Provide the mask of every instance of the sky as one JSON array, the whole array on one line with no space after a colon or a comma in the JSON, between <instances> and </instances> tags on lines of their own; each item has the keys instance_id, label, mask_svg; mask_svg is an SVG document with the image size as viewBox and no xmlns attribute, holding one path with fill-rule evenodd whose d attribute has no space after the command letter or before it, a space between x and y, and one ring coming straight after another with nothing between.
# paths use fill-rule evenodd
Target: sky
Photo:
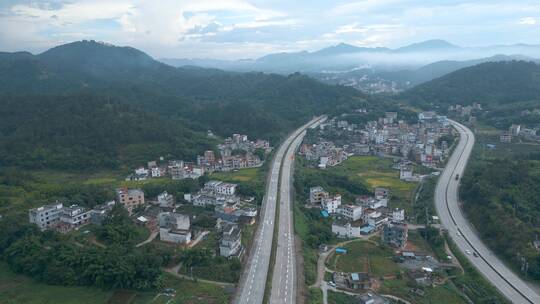
<instances>
[{"instance_id":1,"label":"sky","mask_svg":"<svg viewBox=\"0 0 540 304\"><path fill-rule=\"evenodd\" d=\"M30 0L0 0L0 51L27 51L38 53L56 45L86 39L136 47L157 58L206 58L231 59L256 58L270 53L306 50L311 51L343 42L358 46L376 47L380 46L395 47L430 39L443 39L462 46L479 46L522 43L540 44L540 1L505 0L455 1L445 0L373 0L351 1L310 0L74 0L34 1Z\"/></svg>"}]
</instances>

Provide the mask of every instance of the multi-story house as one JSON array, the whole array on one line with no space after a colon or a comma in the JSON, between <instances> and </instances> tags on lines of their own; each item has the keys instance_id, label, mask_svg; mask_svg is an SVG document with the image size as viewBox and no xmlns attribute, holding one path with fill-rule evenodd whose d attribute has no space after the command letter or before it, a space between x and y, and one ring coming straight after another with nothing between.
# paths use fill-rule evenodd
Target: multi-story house
<instances>
[{"instance_id":1,"label":"multi-story house","mask_svg":"<svg viewBox=\"0 0 540 304\"><path fill-rule=\"evenodd\" d=\"M354 205L346 204L348 205L343 205L339 208L338 209L338 213L340 214L350 221L356 221L362 218L362 206Z\"/></svg>"},{"instance_id":2,"label":"multi-story house","mask_svg":"<svg viewBox=\"0 0 540 304\"><path fill-rule=\"evenodd\" d=\"M321 208L329 213L329 214L336 213L338 208L341 204L341 196L342 195L338 194L337 195L326 197L322 199L321 204Z\"/></svg>"},{"instance_id":3,"label":"multi-story house","mask_svg":"<svg viewBox=\"0 0 540 304\"><path fill-rule=\"evenodd\" d=\"M60 217L60 222L58 226L59 231L63 232L67 232L80 227L89 223L91 219L91 211L83 207L76 205L72 205L69 207L63 207Z\"/></svg>"},{"instance_id":4,"label":"multi-story house","mask_svg":"<svg viewBox=\"0 0 540 304\"><path fill-rule=\"evenodd\" d=\"M62 213L63 205L62 203L56 202L56 203L48 205L43 206L29 210L29 222L37 225L42 230L56 226L60 222L60 218Z\"/></svg>"},{"instance_id":5,"label":"multi-story house","mask_svg":"<svg viewBox=\"0 0 540 304\"><path fill-rule=\"evenodd\" d=\"M401 223L391 223L384 226L382 236L382 242L383 244L398 248L403 248L407 241L408 233L408 229L407 224Z\"/></svg>"},{"instance_id":6,"label":"multi-story house","mask_svg":"<svg viewBox=\"0 0 540 304\"><path fill-rule=\"evenodd\" d=\"M317 187L311 187L310 190L310 194L309 199L311 204L319 204L321 203L323 198L327 198L329 195L329 193L319 186L315 186Z\"/></svg>"},{"instance_id":7,"label":"multi-story house","mask_svg":"<svg viewBox=\"0 0 540 304\"><path fill-rule=\"evenodd\" d=\"M184 244L191 242L190 220L189 216L177 213L169 212L163 212L158 214L159 228L160 226L159 233L161 241Z\"/></svg>"},{"instance_id":8,"label":"multi-story house","mask_svg":"<svg viewBox=\"0 0 540 304\"><path fill-rule=\"evenodd\" d=\"M220 255L228 258L233 257L239 257L243 250L241 242L241 229L237 225L231 224L225 224L222 228L222 234L220 239L219 244Z\"/></svg>"},{"instance_id":9,"label":"multi-story house","mask_svg":"<svg viewBox=\"0 0 540 304\"><path fill-rule=\"evenodd\" d=\"M141 206L145 204L144 192L139 189L117 188L116 191L116 196L117 202L123 206L129 213L131 215L136 207Z\"/></svg>"}]
</instances>

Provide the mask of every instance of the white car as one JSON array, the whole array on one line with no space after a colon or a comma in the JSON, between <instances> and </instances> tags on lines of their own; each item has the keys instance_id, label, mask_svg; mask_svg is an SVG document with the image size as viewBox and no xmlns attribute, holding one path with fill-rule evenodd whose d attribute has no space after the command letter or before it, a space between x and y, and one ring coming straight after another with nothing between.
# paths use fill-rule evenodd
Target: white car
<instances>
[{"instance_id":1,"label":"white car","mask_svg":"<svg viewBox=\"0 0 540 304\"><path fill-rule=\"evenodd\" d=\"M471 251L469 250L464 251L467 253L465 254L471 255Z\"/></svg>"},{"instance_id":2,"label":"white car","mask_svg":"<svg viewBox=\"0 0 540 304\"><path fill-rule=\"evenodd\" d=\"M329 285L333 287L336 287L336 284L334 282L330 281L329 280L328 285Z\"/></svg>"},{"instance_id":3,"label":"white car","mask_svg":"<svg viewBox=\"0 0 540 304\"><path fill-rule=\"evenodd\" d=\"M458 230L457 235L458 236L462 236L460 232Z\"/></svg>"}]
</instances>

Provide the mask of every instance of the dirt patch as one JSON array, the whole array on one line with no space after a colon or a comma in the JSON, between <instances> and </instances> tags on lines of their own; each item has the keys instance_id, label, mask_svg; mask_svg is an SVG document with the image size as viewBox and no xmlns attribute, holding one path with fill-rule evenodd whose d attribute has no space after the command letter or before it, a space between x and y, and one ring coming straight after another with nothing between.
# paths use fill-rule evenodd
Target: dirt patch
<instances>
[{"instance_id":1,"label":"dirt patch","mask_svg":"<svg viewBox=\"0 0 540 304\"><path fill-rule=\"evenodd\" d=\"M130 291L115 291L108 300L106 304L127 304L131 302L135 297L137 293Z\"/></svg>"},{"instance_id":2,"label":"dirt patch","mask_svg":"<svg viewBox=\"0 0 540 304\"><path fill-rule=\"evenodd\" d=\"M418 247L416 245L409 241L408 240L403 249L403 251L413 251L415 252L420 251Z\"/></svg>"}]
</instances>

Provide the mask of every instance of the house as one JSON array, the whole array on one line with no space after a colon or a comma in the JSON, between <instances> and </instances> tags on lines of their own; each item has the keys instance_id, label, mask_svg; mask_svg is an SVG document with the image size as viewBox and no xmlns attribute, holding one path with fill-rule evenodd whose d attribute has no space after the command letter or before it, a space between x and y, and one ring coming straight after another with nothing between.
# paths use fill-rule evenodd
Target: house
<instances>
[{"instance_id":1,"label":"house","mask_svg":"<svg viewBox=\"0 0 540 304\"><path fill-rule=\"evenodd\" d=\"M397 248L403 248L407 242L408 232L408 228L407 224L401 223L391 223L384 226L382 236L382 243L389 246Z\"/></svg>"},{"instance_id":2,"label":"house","mask_svg":"<svg viewBox=\"0 0 540 304\"><path fill-rule=\"evenodd\" d=\"M337 212L337 208L341 205L341 196L340 194L336 194L335 196L326 197L322 199L321 204L321 208L326 211L330 214L335 213Z\"/></svg>"},{"instance_id":3,"label":"house","mask_svg":"<svg viewBox=\"0 0 540 304\"><path fill-rule=\"evenodd\" d=\"M145 204L144 192L139 189L117 188L116 191L116 196L117 202L123 206L128 211L130 215L132 214L134 209Z\"/></svg>"},{"instance_id":4,"label":"house","mask_svg":"<svg viewBox=\"0 0 540 304\"><path fill-rule=\"evenodd\" d=\"M241 243L241 230L238 225L230 224L225 224L222 228L222 233L221 238L219 242L219 247L220 255L228 258L233 257L239 257L243 250Z\"/></svg>"},{"instance_id":5,"label":"house","mask_svg":"<svg viewBox=\"0 0 540 304\"><path fill-rule=\"evenodd\" d=\"M29 222L37 225L42 230L56 226L60 221L61 216L63 207L63 204L57 201L56 203L35 208L29 210Z\"/></svg>"},{"instance_id":6,"label":"house","mask_svg":"<svg viewBox=\"0 0 540 304\"><path fill-rule=\"evenodd\" d=\"M403 180L409 180L413 178L413 171L412 166L401 166L400 171L400 179Z\"/></svg>"},{"instance_id":7,"label":"house","mask_svg":"<svg viewBox=\"0 0 540 304\"><path fill-rule=\"evenodd\" d=\"M400 209L396 208L392 211L392 222L401 223L399 222L404 222L405 218L405 214L404 209Z\"/></svg>"},{"instance_id":8,"label":"house","mask_svg":"<svg viewBox=\"0 0 540 304\"><path fill-rule=\"evenodd\" d=\"M511 143L512 141L512 134L509 132L502 132L500 135L500 142L505 143Z\"/></svg>"},{"instance_id":9,"label":"house","mask_svg":"<svg viewBox=\"0 0 540 304\"><path fill-rule=\"evenodd\" d=\"M159 228L159 234L162 241L175 243L180 244L185 244L191 242L190 221L189 216L177 213L169 212L163 212L158 214Z\"/></svg>"},{"instance_id":10,"label":"house","mask_svg":"<svg viewBox=\"0 0 540 304\"><path fill-rule=\"evenodd\" d=\"M358 303L361 304L386 304L390 303L390 302L380 295L371 291L363 294L358 297Z\"/></svg>"},{"instance_id":11,"label":"house","mask_svg":"<svg viewBox=\"0 0 540 304\"><path fill-rule=\"evenodd\" d=\"M368 225L375 227L375 229L379 229L385 224L389 221L388 217L383 215L379 212L375 212L370 215L367 220Z\"/></svg>"},{"instance_id":12,"label":"house","mask_svg":"<svg viewBox=\"0 0 540 304\"><path fill-rule=\"evenodd\" d=\"M91 212L85 208L77 205L72 205L69 207L64 207L61 212L60 217L60 222L58 223L58 227L59 231L63 232L67 232L80 227L89 223L91 218Z\"/></svg>"},{"instance_id":13,"label":"house","mask_svg":"<svg viewBox=\"0 0 540 304\"><path fill-rule=\"evenodd\" d=\"M323 198L327 198L329 195L329 193L319 186L315 186L317 187L312 187L310 188L310 192L309 199L311 204L319 204L321 203Z\"/></svg>"},{"instance_id":14,"label":"house","mask_svg":"<svg viewBox=\"0 0 540 304\"><path fill-rule=\"evenodd\" d=\"M362 206L354 205L346 204L348 205L343 205L339 208L338 209L338 213L342 215L350 221L356 221L362 218Z\"/></svg>"},{"instance_id":15,"label":"house","mask_svg":"<svg viewBox=\"0 0 540 304\"><path fill-rule=\"evenodd\" d=\"M343 289L360 290L364 290L371 289L374 281L368 273L364 272L349 273L337 272L333 272L332 278L337 287Z\"/></svg>"},{"instance_id":16,"label":"house","mask_svg":"<svg viewBox=\"0 0 540 304\"><path fill-rule=\"evenodd\" d=\"M337 220L332 223L332 227L331 228L333 233L339 238L357 238L361 236L361 228L359 224L346 221L341 221Z\"/></svg>"},{"instance_id":17,"label":"house","mask_svg":"<svg viewBox=\"0 0 540 304\"><path fill-rule=\"evenodd\" d=\"M157 200L159 206L163 208L170 207L174 207L175 204L174 197L166 192L165 190L164 192L158 195Z\"/></svg>"},{"instance_id":18,"label":"house","mask_svg":"<svg viewBox=\"0 0 540 304\"><path fill-rule=\"evenodd\" d=\"M509 128L509 133L513 136L518 136L520 133L521 129L521 125L517 124L512 124Z\"/></svg>"},{"instance_id":19,"label":"house","mask_svg":"<svg viewBox=\"0 0 540 304\"><path fill-rule=\"evenodd\" d=\"M203 189L204 191L216 194L227 195L233 195L235 194L237 185L236 184L221 182L222 181L211 180L213 181L208 181L205 185Z\"/></svg>"},{"instance_id":20,"label":"house","mask_svg":"<svg viewBox=\"0 0 540 304\"><path fill-rule=\"evenodd\" d=\"M407 277L412 281L421 286L428 286L432 285L432 273L428 271L420 270L411 270L407 271Z\"/></svg>"},{"instance_id":21,"label":"house","mask_svg":"<svg viewBox=\"0 0 540 304\"><path fill-rule=\"evenodd\" d=\"M95 206L91 211L90 209L90 221L92 224L99 225L102 223L106 216L108 212L110 212L114 206L116 202L114 201L110 201L103 204Z\"/></svg>"}]
</instances>

